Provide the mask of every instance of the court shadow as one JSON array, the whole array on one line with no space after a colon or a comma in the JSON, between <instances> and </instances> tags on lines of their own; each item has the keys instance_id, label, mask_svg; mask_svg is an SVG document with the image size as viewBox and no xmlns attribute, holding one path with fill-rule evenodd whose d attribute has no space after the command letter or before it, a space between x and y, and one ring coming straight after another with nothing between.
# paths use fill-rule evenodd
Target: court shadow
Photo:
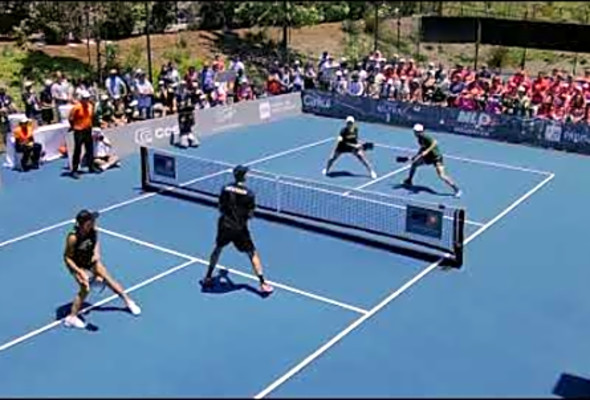
<instances>
[{"instance_id":1,"label":"court shadow","mask_svg":"<svg viewBox=\"0 0 590 400\"><path fill-rule=\"evenodd\" d=\"M395 190L406 189L410 194L414 194L426 193L442 197L453 197L455 194L447 193L443 193L436 191L431 188L425 186L417 185L412 185L410 186L402 183L393 186L394 191Z\"/></svg>"},{"instance_id":2,"label":"court shadow","mask_svg":"<svg viewBox=\"0 0 590 400\"><path fill-rule=\"evenodd\" d=\"M346 177L360 177L358 178L364 177L362 178L367 177L367 175L352 173L348 171L331 171L326 174L326 176L331 178Z\"/></svg>"},{"instance_id":3,"label":"court shadow","mask_svg":"<svg viewBox=\"0 0 590 400\"><path fill-rule=\"evenodd\" d=\"M209 287L203 287L202 280L198 282L201 286L201 293L220 294L225 294L241 290L245 290L249 292L257 295L262 298L266 298L269 294L264 293L260 291L256 288L248 284L237 284L233 282L229 276L228 271L224 270L219 270L218 275L213 277L213 285Z\"/></svg>"},{"instance_id":4,"label":"court shadow","mask_svg":"<svg viewBox=\"0 0 590 400\"><path fill-rule=\"evenodd\" d=\"M86 322L85 317L94 312L122 312L131 314L130 310L126 307L118 306L99 306L93 308L90 310L85 312L79 316L82 320ZM55 314L56 320L60 320L64 318L69 314L71 309L72 304L71 302L58 307ZM87 330L95 332L99 330L99 327L91 323L87 323L86 331ZM84 302L81 308L84 309L92 306L92 303Z\"/></svg>"},{"instance_id":5,"label":"court shadow","mask_svg":"<svg viewBox=\"0 0 590 400\"><path fill-rule=\"evenodd\" d=\"M70 313L72 302L61 306L56 309L56 320L60 320L66 317ZM96 324L88 323L83 315L80 315L79 318L87 323L85 330L92 332L96 332L99 331L99 327ZM81 305L83 309L92 305L89 303L85 302Z\"/></svg>"},{"instance_id":6,"label":"court shadow","mask_svg":"<svg viewBox=\"0 0 590 400\"><path fill-rule=\"evenodd\" d=\"M553 394L562 398L590 398L590 380L572 375L564 373L562 373L560 377L553 390L552 394Z\"/></svg>"}]
</instances>

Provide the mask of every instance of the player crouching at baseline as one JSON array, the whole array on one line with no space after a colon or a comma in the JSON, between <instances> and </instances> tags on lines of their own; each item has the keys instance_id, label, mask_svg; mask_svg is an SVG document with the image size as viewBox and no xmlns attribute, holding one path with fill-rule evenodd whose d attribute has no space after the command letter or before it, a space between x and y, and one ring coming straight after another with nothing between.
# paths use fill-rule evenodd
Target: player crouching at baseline
<instances>
[{"instance_id":1,"label":"player crouching at baseline","mask_svg":"<svg viewBox=\"0 0 590 400\"><path fill-rule=\"evenodd\" d=\"M259 255L252 240L248 227L248 220L253 217L255 206L255 194L245 186L246 175L248 168L244 166L237 166L233 171L235 182L227 185L222 188L219 200L219 207L221 215L218 221L216 245L211 255L209 267L205 277L201 282L204 288L209 288L213 286L213 280L212 275L219 258L224 247L232 242L237 250L248 255L254 270L259 279L261 292L268 294L274 290L265 280Z\"/></svg>"},{"instance_id":2,"label":"player crouching at baseline","mask_svg":"<svg viewBox=\"0 0 590 400\"><path fill-rule=\"evenodd\" d=\"M141 309L124 291L121 285L113 279L102 262L100 255L100 250L95 223L98 213L83 210L78 213L74 230L68 233L64 257L67 268L79 285L79 290L72 304L70 314L65 318L64 323L66 327L85 329L87 325L78 316L85 299L90 294L91 273L94 280L102 281L125 302L131 313L136 316L141 314Z\"/></svg>"},{"instance_id":3,"label":"player crouching at baseline","mask_svg":"<svg viewBox=\"0 0 590 400\"><path fill-rule=\"evenodd\" d=\"M369 172L372 179L376 179L377 175L370 164L363 149L364 147L363 143L359 142L358 137L358 128L355 124L354 117L348 116L346 119L346 126L341 129L336 146L329 159L326 168L321 172L325 175L327 175L334 162L343 154L348 153L354 154L363 164Z\"/></svg>"}]
</instances>

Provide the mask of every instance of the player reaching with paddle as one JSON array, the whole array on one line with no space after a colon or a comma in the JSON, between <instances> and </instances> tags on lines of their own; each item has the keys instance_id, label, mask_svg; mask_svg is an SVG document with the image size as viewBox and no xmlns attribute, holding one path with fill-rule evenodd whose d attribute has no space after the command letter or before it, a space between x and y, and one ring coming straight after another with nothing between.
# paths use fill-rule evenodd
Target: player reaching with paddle
<instances>
[{"instance_id":1,"label":"player reaching with paddle","mask_svg":"<svg viewBox=\"0 0 590 400\"><path fill-rule=\"evenodd\" d=\"M369 172L372 179L376 179L377 175L370 164L367 158L364 150L369 150L373 148L372 143L361 143L358 139L358 128L355 124L354 117L348 116L346 119L346 126L341 129L335 149L334 149L325 169L322 171L324 175L328 174L330 169L339 156L345 153L352 153L362 162Z\"/></svg>"},{"instance_id":2,"label":"player reaching with paddle","mask_svg":"<svg viewBox=\"0 0 590 400\"><path fill-rule=\"evenodd\" d=\"M431 136L425 133L423 125L419 124L415 124L413 128L414 133L418 141L420 148L418 152L411 160L411 165L408 178L404 181L404 185L411 186L413 178L417 168L422 165L434 165L439 178L442 180L454 190L456 197L460 197L462 193L460 189L446 173L443 162L443 157L436 140ZM404 162L408 159L399 156L398 161Z\"/></svg>"},{"instance_id":3,"label":"player reaching with paddle","mask_svg":"<svg viewBox=\"0 0 590 400\"><path fill-rule=\"evenodd\" d=\"M73 275L79 286L79 290L72 304L70 313L64 320L64 326L85 329L87 324L78 317L82 305L90 292L90 286L94 280L102 281L121 297L133 315L139 315L141 311L140 307L126 294L120 284L111 277L101 260L96 228L94 223L99 214L83 210L78 213L74 230L68 233L64 257L65 262L69 272Z\"/></svg>"}]
</instances>

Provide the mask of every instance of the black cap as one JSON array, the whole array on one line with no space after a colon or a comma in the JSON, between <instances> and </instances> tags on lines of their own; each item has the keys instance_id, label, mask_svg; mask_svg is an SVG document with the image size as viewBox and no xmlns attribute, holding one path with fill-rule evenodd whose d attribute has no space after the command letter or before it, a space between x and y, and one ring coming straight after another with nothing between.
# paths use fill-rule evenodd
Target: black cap
<instances>
[{"instance_id":1,"label":"black cap","mask_svg":"<svg viewBox=\"0 0 590 400\"><path fill-rule=\"evenodd\" d=\"M88 221L92 221L96 220L99 216L99 212L93 212L86 210L82 210L77 214L76 219L76 220L78 224L82 224Z\"/></svg>"},{"instance_id":2,"label":"black cap","mask_svg":"<svg viewBox=\"0 0 590 400\"><path fill-rule=\"evenodd\" d=\"M234 177L239 180L243 178L249 170L250 169L246 166L242 165L237 165L233 170Z\"/></svg>"}]
</instances>

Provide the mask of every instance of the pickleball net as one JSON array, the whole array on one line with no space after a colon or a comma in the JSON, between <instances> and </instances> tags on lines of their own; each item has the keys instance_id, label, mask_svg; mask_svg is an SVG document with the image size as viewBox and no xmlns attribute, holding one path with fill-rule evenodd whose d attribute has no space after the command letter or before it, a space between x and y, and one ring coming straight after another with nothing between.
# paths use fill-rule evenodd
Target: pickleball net
<instances>
[{"instance_id":1,"label":"pickleball net","mask_svg":"<svg viewBox=\"0 0 590 400\"><path fill-rule=\"evenodd\" d=\"M245 184L256 194L256 214L278 217L281 221L314 226L338 232L345 230L349 237L377 239L385 245L390 244L394 247L409 245L411 249L444 258L457 268L463 264L463 245L465 218L465 209L446 205L426 202L365 190L359 190L312 180L272 173L250 168ZM141 147L142 188L146 191L181 194L185 198L216 202L223 186L233 182L232 164L174 152L159 148Z\"/></svg>"}]
</instances>

